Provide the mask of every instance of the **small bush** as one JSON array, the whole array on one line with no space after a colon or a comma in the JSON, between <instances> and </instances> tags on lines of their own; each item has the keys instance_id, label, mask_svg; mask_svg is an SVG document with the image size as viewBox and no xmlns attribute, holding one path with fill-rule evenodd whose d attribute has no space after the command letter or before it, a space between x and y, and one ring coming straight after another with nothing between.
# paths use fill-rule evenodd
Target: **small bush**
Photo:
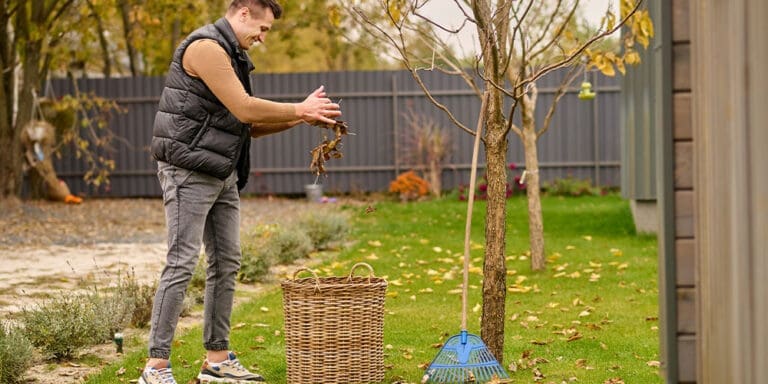
<instances>
[{"instance_id":1,"label":"small bush","mask_svg":"<svg viewBox=\"0 0 768 384\"><path fill-rule=\"evenodd\" d=\"M103 337L105 326L100 318L93 299L88 295L76 295L64 291L61 296L41 303L32 309L22 308L19 319L23 327L25 336L48 357L56 359L66 359L75 357L82 348L99 343Z\"/></svg>"},{"instance_id":2,"label":"small bush","mask_svg":"<svg viewBox=\"0 0 768 384\"><path fill-rule=\"evenodd\" d=\"M25 383L24 373L32 364L33 346L18 328L12 327L0 322L0 383L15 384Z\"/></svg>"},{"instance_id":3,"label":"small bush","mask_svg":"<svg viewBox=\"0 0 768 384\"><path fill-rule=\"evenodd\" d=\"M429 194L429 183L420 177L413 171L408 171L397 176L397 178L390 183L389 191L398 194L402 202L416 200Z\"/></svg>"},{"instance_id":4,"label":"small bush","mask_svg":"<svg viewBox=\"0 0 768 384\"><path fill-rule=\"evenodd\" d=\"M112 340L115 333L120 331L130 324L138 300L137 293L139 289L139 285L133 272L124 277L118 273L116 280L116 285L108 289L102 289L94 288L92 292L87 296L92 300L92 304L96 313L96 317L101 325L99 334L95 337L97 342L104 342Z\"/></svg>"},{"instance_id":5,"label":"small bush","mask_svg":"<svg viewBox=\"0 0 768 384\"><path fill-rule=\"evenodd\" d=\"M544 183L543 188L549 196L572 196L595 195L599 194L598 189L592 187L590 180L581 180L570 176L565 178L556 179L550 182Z\"/></svg>"},{"instance_id":6,"label":"small bush","mask_svg":"<svg viewBox=\"0 0 768 384\"><path fill-rule=\"evenodd\" d=\"M289 264L295 261L308 256L314 250L312 241L306 233L296 226L279 226L276 232L268 238L267 250L276 251L274 260L280 264Z\"/></svg>"},{"instance_id":7,"label":"small bush","mask_svg":"<svg viewBox=\"0 0 768 384\"><path fill-rule=\"evenodd\" d=\"M269 270L272 263L270 257L264 247L266 241L258 239L251 239L242 243L242 253L241 266L238 275L239 282L250 283L264 281L269 274Z\"/></svg>"},{"instance_id":8,"label":"small bush","mask_svg":"<svg viewBox=\"0 0 768 384\"><path fill-rule=\"evenodd\" d=\"M344 215L339 213L327 212L312 212L303 215L299 220L298 225L309 237L315 249L320 250L327 249L331 243L344 241L350 230L349 219Z\"/></svg>"},{"instance_id":9,"label":"small bush","mask_svg":"<svg viewBox=\"0 0 768 384\"><path fill-rule=\"evenodd\" d=\"M144 328L148 326L151 320L154 298L157 289L158 283L156 280L153 284L140 284L134 292L135 294L134 300L135 304L134 309L130 321L130 326L137 328Z\"/></svg>"}]
</instances>

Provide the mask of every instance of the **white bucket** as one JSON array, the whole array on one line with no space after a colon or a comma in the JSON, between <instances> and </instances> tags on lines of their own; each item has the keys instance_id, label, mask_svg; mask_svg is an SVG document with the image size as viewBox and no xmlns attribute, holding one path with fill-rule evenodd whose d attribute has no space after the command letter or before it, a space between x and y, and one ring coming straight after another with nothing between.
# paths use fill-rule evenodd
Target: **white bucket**
<instances>
[{"instance_id":1,"label":"white bucket","mask_svg":"<svg viewBox=\"0 0 768 384\"><path fill-rule=\"evenodd\" d=\"M304 186L304 187L307 200L313 202L318 202L322 199L323 195L322 186L321 184L308 184Z\"/></svg>"}]
</instances>

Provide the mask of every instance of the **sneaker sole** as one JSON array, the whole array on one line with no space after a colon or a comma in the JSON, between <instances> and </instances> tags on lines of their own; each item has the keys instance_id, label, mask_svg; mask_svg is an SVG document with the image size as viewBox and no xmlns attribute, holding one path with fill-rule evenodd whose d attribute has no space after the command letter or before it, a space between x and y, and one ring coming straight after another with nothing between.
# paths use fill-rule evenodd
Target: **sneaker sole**
<instances>
[{"instance_id":1,"label":"sneaker sole","mask_svg":"<svg viewBox=\"0 0 768 384\"><path fill-rule=\"evenodd\" d=\"M265 381L244 380L231 378L220 378L207 375L200 374L197 378L197 383L202 384L217 384L221 383L230 384L246 384L261 383L265 383Z\"/></svg>"}]
</instances>

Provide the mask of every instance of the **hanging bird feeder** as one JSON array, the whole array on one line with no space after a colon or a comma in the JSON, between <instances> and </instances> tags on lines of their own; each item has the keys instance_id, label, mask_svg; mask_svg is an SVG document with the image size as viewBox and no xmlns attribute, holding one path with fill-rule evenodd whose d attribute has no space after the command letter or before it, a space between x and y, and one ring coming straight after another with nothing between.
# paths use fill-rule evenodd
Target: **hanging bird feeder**
<instances>
[{"instance_id":1,"label":"hanging bird feeder","mask_svg":"<svg viewBox=\"0 0 768 384\"><path fill-rule=\"evenodd\" d=\"M581 83L581 88L578 95L578 98L582 100L591 100L595 98L596 96L596 92L592 90L592 84L586 80Z\"/></svg>"},{"instance_id":2,"label":"hanging bird feeder","mask_svg":"<svg viewBox=\"0 0 768 384\"><path fill-rule=\"evenodd\" d=\"M595 98L597 93L592 89L592 84L588 81L587 74L589 70L588 60L587 56L582 56L581 60L584 66L584 70L583 75L584 75L580 90L577 97L581 100L591 100Z\"/></svg>"}]
</instances>

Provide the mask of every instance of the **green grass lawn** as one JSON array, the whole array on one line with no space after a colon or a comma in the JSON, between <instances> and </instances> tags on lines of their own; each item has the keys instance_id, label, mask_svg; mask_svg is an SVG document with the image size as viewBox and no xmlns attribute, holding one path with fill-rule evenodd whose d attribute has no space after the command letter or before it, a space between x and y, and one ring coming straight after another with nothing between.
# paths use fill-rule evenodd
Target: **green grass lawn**
<instances>
[{"instance_id":1,"label":"green grass lawn","mask_svg":"<svg viewBox=\"0 0 768 384\"><path fill-rule=\"evenodd\" d=\"M526 202L522 196L508 200L507 239L508 282L504 363L515 383L661 383L658 365L657 250L655 237L635 235L628 203L615 195L598 197L561 198L547 197L543 199L546 250L548 257L547 271L535 273L529 269ZM374 211L358 206L344 207L352 213L355 242L336 257L318 267L319 275L346 275L353 264L362 261L370 264L378 276L385 276L389 281L385 320L386 382L420 382L424 368L439 351L438 343L460 331L461 311L460 290L466 203L449 196L440 200L406 204L387 202L376 202ZM281 290L274 284L266 294L257 295L237 308L233 316L232 346L245 365L263 374L270 383L285 383L285 365ZM476 203L473 219L472 272L470 276L469 333L479 333L485 204L481 201ZM177 381L184 384L193 379L202 359L201 332L199 327L177 337L172 358ZM132 339L129 345L142 347L90 379L88 383L120 383L135 379L143 362L145 341Z\"/></svg>"}]
</instances>

